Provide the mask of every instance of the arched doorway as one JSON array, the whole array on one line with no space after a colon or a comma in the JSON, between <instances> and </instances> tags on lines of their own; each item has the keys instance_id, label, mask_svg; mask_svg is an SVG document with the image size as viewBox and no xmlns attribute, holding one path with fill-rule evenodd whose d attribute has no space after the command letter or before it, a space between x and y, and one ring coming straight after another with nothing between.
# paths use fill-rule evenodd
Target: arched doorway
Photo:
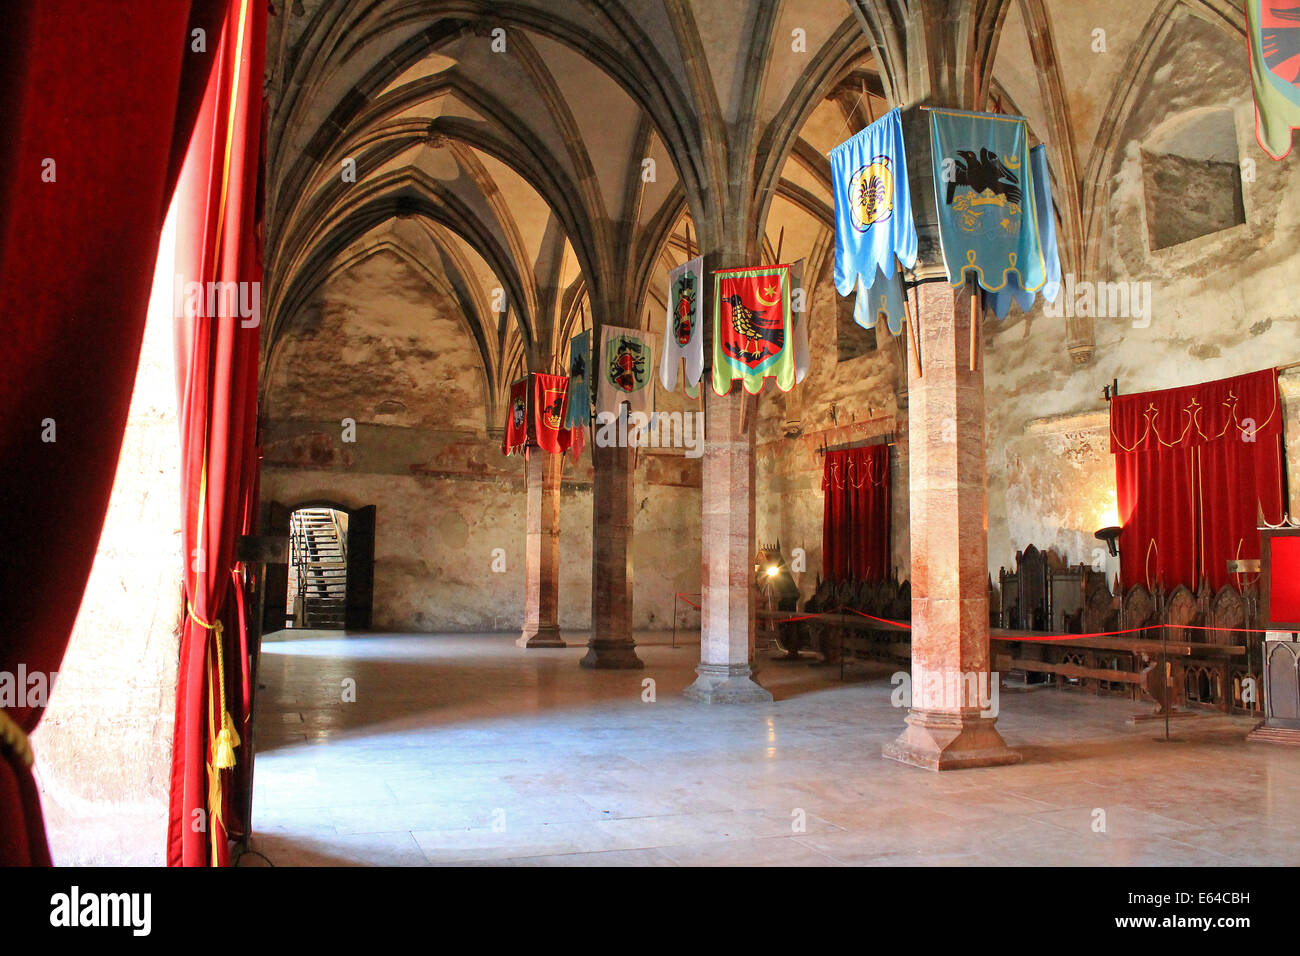
<instances>
[{"instance_id":1,"label":"arched doorway","mask_svg":"<svg viewBox=\"0 0 1300 956\"><path fill-rule=\"evenodd\" d=\"M351 508L332 501L317 500L287 506L279 502L267 503L266 533L286 536L290 542L288 564L268 566L263 622L264 633L290 628L365 630L371 626L373 603L373 571L376 506Z\"/></svg>"}]
</instances>

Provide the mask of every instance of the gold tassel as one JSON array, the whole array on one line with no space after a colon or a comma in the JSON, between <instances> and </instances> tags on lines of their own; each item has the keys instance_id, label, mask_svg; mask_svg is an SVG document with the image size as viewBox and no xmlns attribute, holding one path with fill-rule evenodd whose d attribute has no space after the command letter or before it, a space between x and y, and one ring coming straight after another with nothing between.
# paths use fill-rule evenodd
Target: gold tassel
<instances>
[{"instance_id":1,"label":"gold tassel","mask_svg":"<svg viewBox=\"0 0 1300 956\"><path fill-rule=\"evenodd\" d=\"M214 767L219 770L233 768L236 762L234 750L241 743L229 714L225 714L222 728L217 736L214 757Z\"/></svg>"}]
</instances>

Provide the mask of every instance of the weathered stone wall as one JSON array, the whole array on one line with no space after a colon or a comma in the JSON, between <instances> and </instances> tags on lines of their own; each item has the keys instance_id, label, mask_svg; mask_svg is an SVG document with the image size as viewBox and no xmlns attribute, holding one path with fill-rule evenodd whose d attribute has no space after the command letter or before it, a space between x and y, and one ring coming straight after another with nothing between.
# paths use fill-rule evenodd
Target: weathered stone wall
<instances>
[{"instance_id":1,"label":"weathered stone wall","mask_svg":"<svg viewBox=\"0 0 1300 956\"><path fill-rule=\"evenodd\" d=\"M318 501L376 508L373 627L398 631L490 631L519 629L523 623L525 498L523 458L502 456L500 437L488 438L487 427L504 424L488 411L486 377L454 299L406 260L382 249L334 275L304 309L273 366L265 403L262 498L292 507ZM678 450L644 450L638 455L634 619L638 627L670 626L674 591L699 591L699 463ZM592 475L589 454L576 463L566 461L561 496L561 628L584 629L591 625ZM660 408L684 408L680 398L661 396ZM354 441L345 441L345 417L355 421ZM492 570L497 548L504 553L505 571Z\"/></svg>"},{"instance_id":2,"label":"weathered stone wall","mask_svg":"<svg viewBox=\"0 0 1300 956\"><path fill-rule=\"evenodd\" d=\"M1096 316L1093 320L1096 345L1090 364L1075 366L1064 348L1066 318L1047 316L1039 303L1027 318L1015 311L1003 325L988 324L986 380L988 393L990 570L1013 563L1015 552L1031 542L1075 561L1090 561L1099 544L1092 532L1116 521L1113 456L1109 452L1107 407L1100 389L1116 378L1125 393L1197 383L1300 360L1300 310L1294 299L1295 252L1300 230L1300 187L1295 159L1270 161L1256 145L1248 75L1241 67L1242 50L1219 31L1197 18L1186 17L1173 29L1158 69L1135 98L1134 111L1122 128L1121 145L1100 213L1105 216L1102 274L1087 279L1150 284L1150 315ZM1148 209L1142 153L1148 143L1179 142L1179 132L1217 110L1232 112L1237 151L1247 173L1242 184L1246 223L1159 250L1151 251L1149 214L1181 216L1179 208ZM1294 370L1280 377L1287 418L1287 453L1293 513L1300 508L1300 390Z\"/></svg>"},{"instance_id":3,"label":"weathered stone wall","mask_svg":"<svg viewBox=\"0 0 1300 956\"><path fill-rule=\"evenodd\" d=\"M1105 218L1100 275L1081 277L1096 281L1151 283L1149 316L1094 317L1095 348L1089 362L1077 366L1067 351L1066 317L1046 315L1040 301L1027 317L1014 307L1005 322L986 321L984 342L987 425L989 573L1014 565L1015 552L1033 543L1075 563L1101 557L1112 574L1117 567L1093 532L1115 522L1114 460L1108 444L1108 410L1100 389L1116 378L1123 393L1191 384L1300 360L1300 309L1294 297L1295 252L1300 238L1300 186L1295 155L1283 162L1271 162L1256 145L1248 75L1241 67L1243 51L1222 32L1196 17L1183 17L1170 34L1156 70L1134 99L1134 111L1121 129L1115 167L1101 198ZM893 549L900 576L908 576L906 409L897 404L898 359L888 334L878 330L878 351L837 364L831 277L824 272L811 295L812 370L804 383L786 396L765 392L760 405L758 538L807 549L810 563L800 587L806 596L820 567L822 496L820 489L821 459L798 442L782 437L788 418L802 418L806 437L828 427L832 402L841 420L896 414L898 441L893 458ZM1228 111L1234 120L1237 159L1246 160L1241 188L1246 223L1153 252L1142 153L1186 149L1209 112ZM1300 368L1281 374L1292 513L1300 512ZM1189 151L1219 159L1226 144L1217 141ZM1200 176L1188 184L1191 203L1205 183ZM1186 218L1185 211L1166 205L1154 213Z\"/></svg>"}]
</instances>

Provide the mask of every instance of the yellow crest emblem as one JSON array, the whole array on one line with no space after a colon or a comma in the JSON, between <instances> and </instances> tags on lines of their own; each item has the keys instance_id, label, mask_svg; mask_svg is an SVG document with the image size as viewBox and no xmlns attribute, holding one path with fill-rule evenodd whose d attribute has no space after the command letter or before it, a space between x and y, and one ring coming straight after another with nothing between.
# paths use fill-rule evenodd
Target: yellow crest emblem
<instances>
[{"instance_id":1,"label":"yellow crest emblem","mask_svg":"<svg viewBox=\"0 0 1300 956\"><path fill-rule=\"evenodd\" d=\"M864 232L876 223L885 220L892 214L894 194L893 175L888 157L879 156L853 174L849 187L850 211L853 225L859 232Z\"/></svg>"}]
</instances>

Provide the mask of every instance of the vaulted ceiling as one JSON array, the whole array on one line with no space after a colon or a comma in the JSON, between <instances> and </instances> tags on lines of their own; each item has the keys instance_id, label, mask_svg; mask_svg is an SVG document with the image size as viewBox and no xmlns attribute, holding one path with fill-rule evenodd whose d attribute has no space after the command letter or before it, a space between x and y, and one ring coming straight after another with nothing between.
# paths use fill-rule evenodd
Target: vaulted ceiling
<instances>
[{"instance_id":1,"label":"vaulted ceiling","mask_svg":"<svg viewBox=\"0 0 1300 956\"><path fill-rule=\"evenodd\" d=\"M1084 270L1100 229L1090 197L1108 176L1124 107L1174 16L1194 15L1241 34L1241 11L1226 0L1094 0L1073 4L1031 0L509 0L274 0L269 34L266 273L269 292L265 363L273 370L283 341L313 294L335 273L382 247L426 270L458 307L482 365L489 414L511 379L526 369L556 368L568 339L585 321L641 326L663 314L664 273L703 247L734 255L810 259L809 275L818 276L834 241L828 150L892 106L927 100L1025 114L1036 137L1048 143L1066 266Z\"/></svg>"}]
</instances>

